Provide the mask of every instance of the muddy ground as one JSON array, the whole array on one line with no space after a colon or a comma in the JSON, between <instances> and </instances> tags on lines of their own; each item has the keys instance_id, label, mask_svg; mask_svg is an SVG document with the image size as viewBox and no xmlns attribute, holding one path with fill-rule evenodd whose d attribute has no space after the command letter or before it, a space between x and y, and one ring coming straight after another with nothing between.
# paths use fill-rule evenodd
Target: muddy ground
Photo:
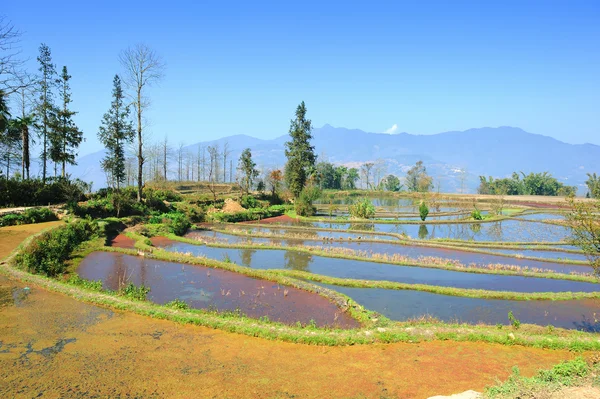
<instances>
[{"instance_id":1,"label":"muddy ground","mask_svg":"<svg viewBox=\"0 0 600 399\"><path fill-rule=\"evenodd\" d=\"M475 343L440 342L342 347L319 347L271 341L194 326L187 326L111 310L82 303L62 295L31 287L30 294L24 294L23 284L0 277L0 347L0 397L35 397L42 393L44 398L73 397L167 397L173 398L210 397L226 398L243 397L308 398L341 397L347 398L376 397L424 398L436 394L447 394L482 388L508 376L513 365L518 365L525 374L530 375L538 368L547 367L575 355L567 352Z\"/></svg>"}]
</instances>

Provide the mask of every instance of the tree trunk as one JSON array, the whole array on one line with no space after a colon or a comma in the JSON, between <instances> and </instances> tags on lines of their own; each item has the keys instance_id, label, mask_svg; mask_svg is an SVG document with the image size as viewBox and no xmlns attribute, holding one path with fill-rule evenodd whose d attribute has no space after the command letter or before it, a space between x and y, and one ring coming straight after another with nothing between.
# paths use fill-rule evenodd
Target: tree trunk
<instances>
[{"instance_id":1,"label":"tree trunk","mask_svg":"<svg viewBox=\"0 0 600 399\"><path fill-rule=\"evenodd\" d=\"M143 152L142 131L142 119L141 88L138 88L137 93L137 119L138 125L137 129L138 139L138 177L137 202L141 202L142 198L143 167L144 160L142 150Z\"/></svg>"}]
</instances>

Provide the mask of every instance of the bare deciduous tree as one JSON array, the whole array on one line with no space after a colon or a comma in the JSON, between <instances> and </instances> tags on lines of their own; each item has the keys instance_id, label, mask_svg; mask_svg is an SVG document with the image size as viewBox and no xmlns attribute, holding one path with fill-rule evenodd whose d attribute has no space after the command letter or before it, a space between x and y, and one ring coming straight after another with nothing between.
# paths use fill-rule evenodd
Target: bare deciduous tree
<instances>
[{"instance_id":1,"label":"bare deciduous tree","mask_svg":"<svg viewBox=\"0 0 600 399\"><path fill-rule=\"evenodd\" d=\"M184 151L185 144L182 142L180 142L178 147L177 154L177 158L178 172L177 177L179 182L183 181L183 165L185 152Z\"/></svg>"},{"instance_id":2,"label":"bare deciduous tree","mask_svg":"<svg viewBox=\"0 0 600 399\"><path fill-rule=\"evenodd\" d=\"M227 159L228 155L232 152L231 151L227 149L229 148L229 143L226 141L223 146L223 182L227 181Z\"/></svg>"},{"instance_id":3,"label":"bare deciduous tree","mask_svg":"<svg viewBox=\"0 0 600 399\"><path fill-rule=\"evenodd\" d=\"M371 171L375 164L372 162L366 162L368 163L364 163L361 167L361 171L365 179L366 185L366 189L370 188L370 180Z\"/></svg>"},{"instance_id":4,"label":"bare deciduous tree","mask_svg":"<svg viewBox=\"0 0 600 399\"><path fill-rule=\"evenodd\" d=\"M139 44L128 48L120 53L119 58L121 64L124 70L124 81L127 88L136 112L137 122L138 149L137 153L138 161L138 176L137 199L139 203L142 197L143 177L143 166L144 162L143 151L143 127L142 123L143 113L149 106L149 101L146 95L146 88L160 81L164 75L165 66L160 56L147 46L143 44Z\"/></svg>"},{"instance_id":5,"label":"bare deciduous tree","mask_svg":"<svg viewBox=\"0 0 600 399\"><path fill-rule=\"evenodd\" d=\"M161 145L162 155L162 166L163 176L164 182L168 180L167 172L168 174L168 164L170 156L171 150L168 144L168 139L166 135Z\"/></svg>"},{"instance_id":6,"label":"bare deciduous tree","mask_svg":"<svg viewBox=\"0 0 600 399\"><path fill-rule=\"evenodd\" d=\"M21 54L21 50L19 45L21 38L22 32L15 28L11 21L7 20L4 16L0 15L0 88L7 94L11 94L26 86L27 82L26 75L23 70L25 61L20 58Z\"/></svg>"},{"instance_id":7,"label":"bare deciduous tree","mask_svg":"<svg viewBox=\"0 0 600 399\"><path fill-rule=\"evenodd\" d=\"M210 159L210 165L208 171L208 185L209 189L213 195L215 202L217 198L216 193L216 185L215 187L216 179L216 168L214 167L218 165L218 148L215 144L215 146L209 146L207 149Z\"/></svg>"}]
</instances>

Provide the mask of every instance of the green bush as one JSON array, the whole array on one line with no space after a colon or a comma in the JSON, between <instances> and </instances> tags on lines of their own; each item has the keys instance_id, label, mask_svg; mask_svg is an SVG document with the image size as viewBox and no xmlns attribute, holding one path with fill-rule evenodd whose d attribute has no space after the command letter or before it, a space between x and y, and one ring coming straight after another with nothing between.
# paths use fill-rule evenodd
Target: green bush
<instances>
[{"instance_id":1,"label":"green bush","mask_svg":"<svg viewBox=\"0 0 600 399\"><path fill-rule=\"evenodd\" d=\"M425 201L421 201L419 208L419 212L421 220L424 221L425 221L429 213L429 209Z\"/></svg>"},{"instance_id":2,"label":"green bush","mask_svg":"<svg viewBox=\"0 0 600 399\"><path fill-rule=\"evenodd\" d=\"M176 211L185 214L191 222L196 223L205 221L206 217L206 213L203 207L197 205L185 203L179 203L175 205Z\"/></svg>"},{"instance_id":3,"label":"green bush","mask_svg":"<svg viewBox=\"0 0 600 399\"><path fill-rule=\"evenodd\" d=\"M295 201L295 210L297 215L309 217L314 215L316 213L316 209L313 205L313 201L314 201L320 197L322 193L318 187L312 186L306 186L301 192L299 196Z\"/></svg>"},{"instance_id":4,"label":"green bush","mask_svg":"<svg viewBox=\"0 0 600 399\"><path fill-rule=\"evenodd\" d=\"M311 202L306 199L302 197L299 197L295 202L295 210L296 214L300 216L309 217L314 216L316 212L316 208L312 205L312 202Z\"/></svg>"},{"instance_id":5,"label":"green bush","mask_svg":"<svg viewBox=\"0 0 600 399\"><path fill-rule=\"evenodd\" d=\"M172 212L159 215L157 215L150 217L149 222L151 224L161 224L165 225L169 232L174 234L180 236L184 235L191 226L191 223L189 219L185 214L178 212Z\"/></svg>"},{"instance_id":6,"label":"green bush","mask_svg":"<svg viewBox=\"0 0 600 399\"><path fill-rule=\"evenodd\" d=\"M480 211L479 210L475 208L472 212L471 215L471 217L475 220L482 220L483 218Z\"/></svg>"},{"instance_id":7,"label":"green bush","mask_svg":"<svg viewBox=\"0 0 600 399\"><path fill-rule=\"evenodd\" d=\"M367 219L372 218L375 214L375 207L369 199L365 198L348 207L350 215L355 218Z\"/></svg>"},{"instance_id":8,"label":"green bush","mask_svg":"<svg viewBox=\"0 0 600 399\"><path fill-rule=\"evenodd\" d=\"M259 208L251 209L234 213L229 213L217 212L210 215L210 217L214 222L231 223L256 220L283 215L290 207L283 205L274 205L267 208Z\"/></svg>"},{"instance_id":9,"label":"green bush","mask_svg":"<svg viewBox=\"0 0 600 399\"><path fill-rule=\"evenodd\" d=\"M49 276L55 276L63 273L66 267L65 262L76 247L83 242L97 235L98 228L96 223L85 220L80 220L66 225L42 234L39 238L33 241L21 252L15 258L15 264L33 273L43 274Z\"/></svg>"},{"instance_id":10,"label":"green bush","mask_svg":"<svg viewBox=\"0 0 600 399\"><path fill-rule=\"evenodd\" d=\"M183 201L182 195L177 192L171 190L163 189L154 189L149 187L143 189L143 194L145 198L151 197L159 199L160 201L175 202L179 202Z\"/></svg>"},{"instance_id":11,"label":"green bush","mask_svg":"<svg viewBox=\"0 0 600 399\"><path fill-rule=\"evenodd\" d=\"M248 209L255 208L259 207L259 202L253 196L249 195L246 195L242 196L240 204L243 208Z\"/></svg>"},{"instance_id":12,"label":"green bush","mask_svg":"<svg viewBox=\"0 0 600 399\"><path fill-rule=\"evenodd\" d=\"M48 208L30 208L19 214L8 214L4 216L0 217L0 227L7 226L26 224L31 224L45 222L55 220L57 219L56 215Z\"/></svg>"},{"instance_id":13,"label":"green bush","mask_svg":"<svg viewBox=\"0 0 600 399\"><path fill-rule=\"evenodd\" d=\"M81 201L85 199L85 193L90 188L88 184L77 179L73 180L62 178L50 179L44 184L41 179L34 179L24 180L13 178L11 179L0 179L0 207L15 206L30 206L56 204Z\"/></svg>"}]
</instances>

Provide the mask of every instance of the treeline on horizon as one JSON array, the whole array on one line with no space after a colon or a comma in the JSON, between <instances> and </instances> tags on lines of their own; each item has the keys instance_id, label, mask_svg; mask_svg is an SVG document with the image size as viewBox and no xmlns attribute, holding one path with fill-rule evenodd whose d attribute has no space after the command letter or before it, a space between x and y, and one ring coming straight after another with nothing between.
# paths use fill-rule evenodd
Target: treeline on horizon
<instances>
[{"instance_id":1,"label":"treeline on horizon","mask_svg":"<svg viewBox=\"0 0 600 399\"><path fill-rule=\"evenodd\" d=\"M228 143L203 147L192 153L181 144L174 150L166 138L162 142L145 143L143 120L149 103L147 89L164 77L165 67L161 57L147 46L138 44L120 52L118 56L122 71L115 74L112 84L112 99L95 133L108 151L101 163L109 187L117 190L126 186L136 186L137 202L142 200L144 183L150 181L166 181L173 176L172 163L176 164L176 180L181 181L238 182L248 189L264 188L276 179L278 188L284 183L297 198L302 190L294 185L294 179L299 176L303 187L308 183L321 189L356 190L359 180L367 190L426 192L434 190L434 183L420 160L403 177L386 173L385 161L365 162L356 169L319 160L310 144L312 126L307 118L304 102L299 106L290 128L290 136L299 135L301 142L291 149L286 143L287 162L284 168L258 171L254 166L248 173L248 163L240 159L236 168ZM6 18L0 16L0 154L1 203L5 205L19 200L37 204L46 204L78 196L60 192L67 190L73 193L91 191L92 185L71 179L67 171L67 165L75 165L79 147L85 137L72 118L78 113L72 109L71 76L66 65L58 70L53 60L50 47L42 43L39 48L37 74L26 71L19 51L13 50L20 44L21 34ZM576 192L575 187L567 186L545 172L499 179L480 177L479 193L502 195L570 195ZM41 177L31 177L32 145L40 147ZM599 185L597 174L588 174L588 196L597 198ZM298 159L293 154L300 150L305 151ZM249 148L245 158L252 156Z\"/></svg>"}]
</instances>

